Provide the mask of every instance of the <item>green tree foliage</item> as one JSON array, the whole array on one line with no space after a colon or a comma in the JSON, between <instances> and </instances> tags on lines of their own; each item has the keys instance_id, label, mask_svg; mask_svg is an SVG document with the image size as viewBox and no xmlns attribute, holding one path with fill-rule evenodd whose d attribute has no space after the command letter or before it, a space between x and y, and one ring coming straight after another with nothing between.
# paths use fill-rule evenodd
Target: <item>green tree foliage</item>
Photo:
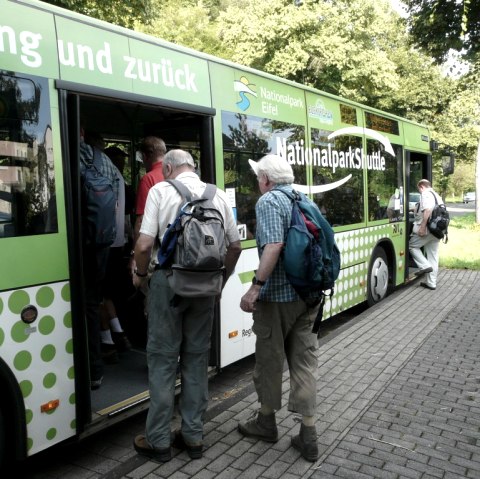
<instances>
[{"instance_id":1,"label":"green tree foliage","mask_svg":"<svg viewBox=\"0 0 480 479\"><path fill-rule=\"evenodd\" d=\"M385 92L383 100L376 105L380 108L395 113L403 117L434 127L448 105L456 88L455 81L443 75L441 69L433 63L432 59L418 51L412 49L406 46L392 50L390 58L396 66L397 88Z\"/></svg>"},{"instance_id":2,"label":"green tree foliage","mask_svg":"<svg viewBox=\"0 0 480 479\"><path fill-rule=\"evenodd\" d=\"M462 200L462 195L468 191L475 191L475 165L472 163L467 164L465 163L458 163L455 168L455 172L450 179L449 184L448 191L449 195L454 196L458 200Z\"/></svg>"},{"instance_id":3,"label":"green tree foliage","mask_svg":"<svg viewBox=\"0 0 480 479\"><path fill-rule=\"evenodd\" d=\"M173 0L151 0L152 13L150 22L146 24L140 21L135 22L135 29L144 33L155 36L174 43L219 56L225 56L223 47L217 36L214 21L219 11L219 4L216 0L206 1L185 0L181 1Z\"/></svg>"},{"instance_id":4,"label":"green tree foliage","mask_svg":"<svg viewBox=\"0 0 480 479\"><path fill-rule=\"evenodd\" d=\"M386 44L401 33L396 24L388 18L391 11L388 1L356 0L334 2L314 0L306 0L298 7L291 0L272 0L265 2L249 0L232 2L227 10L221 13L218 22L220 36L232 60L279 75L283 77L364 102L383 95L383 91L398 88L394 64L389 58L388 52L391 46Z\"/></svg>"},{"instance_id":5,"label":"green tree foliage","mask_svg":"<svg viewBox=\"0 0 480 479\"><path fill-rule=\"evenodd\" d=\"M474 162L478 141L480 137L480 106L478 90L464 89L459 88L446 109L436 122L436 128L438 140L443 144L447 144L453 148L458 160L465 162Z\"/></svg>"},{"instance_id":6,"label":"green tree foliage","mask_svg":"<svg viewBox=\"0 0 480 479\"><path fill-rule=\"evenodd\" d=\"M46 0L44 2L61 7L121 26L129 28L132 28L136 21L148 23L150 19L150 0L51 0Z\"/></svg>"},{"instance_id":7,"label":"green tree foliage","mask_svg":"<svg viewBox=\"0 0 480 479\"><path fill-rule=\"evenodd\" d=\"M466 58L475 58L480 52L480 0L405 0L409 13L409 23L415 42L431 55L439 62L445 61L450 49L463 53Z\"/></svg>"},{"instance_id":8,"label":"green tree foliage","mask_svg":"<svg viewBox=\"0 0 480 479\"><path fill-rule=\"evenodd\" d=\"M227 56L231 60L342 96L405 116L418 121L429 122L444 109L452 90L451 82L443 77L440 70L425 54L413 49L403 21L391 8L389 0L338 0L334 2L323 0L306 0L298 7L291 0L271 0L267 2L259 2L252 0L231 0L227 10L221 12L217 23L220 37Z\"/></svg>"}]
</instances>

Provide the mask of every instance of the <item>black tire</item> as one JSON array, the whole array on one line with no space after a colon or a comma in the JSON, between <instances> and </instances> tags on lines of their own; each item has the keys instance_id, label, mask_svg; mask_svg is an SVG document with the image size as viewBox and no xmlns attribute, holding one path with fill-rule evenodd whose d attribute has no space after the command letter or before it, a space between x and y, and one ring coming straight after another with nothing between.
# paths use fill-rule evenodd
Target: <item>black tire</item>
<instances>
[{"instance_id":1,"label":"black tire","mask_svg":"<svg viewBox=\"0 0 480 479\"><path fill-rule=\"evenodd\" d=\"M383 300L387 295L389 291L390 281L390 271L387 256L383 248L377 247L373 253L369 269L367 285L368 291L367 301L369 306L376 304Z\"/></svg>"},{"instance_id":2,"label":"black tire","mask_svg":"<svg viewBox=\"0 0 480 479\"><path fill-rule=\"evenodd\" d=\"M2 409L0 406L0 472L3 471L6 466L6 456L7 458L6 449L6 426Z\"/></svg>"}]
</instances>

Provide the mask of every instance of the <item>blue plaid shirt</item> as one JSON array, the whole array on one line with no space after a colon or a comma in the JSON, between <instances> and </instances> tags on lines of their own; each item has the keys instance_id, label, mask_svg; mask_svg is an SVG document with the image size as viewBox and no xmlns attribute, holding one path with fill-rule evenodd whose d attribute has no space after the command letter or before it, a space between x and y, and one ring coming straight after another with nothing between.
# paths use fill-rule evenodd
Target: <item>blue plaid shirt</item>
<instances>
[{"instance_id":1,"label":"blue plaid shirt","mask_svg":"<svg viewBox=\"0 0 480 479\"><path fill-rule=\"evenodd\" d=\"M287 232L291 222L292 200L282 193L275 190L282 190L291 193L292 189L291 185L278 185L270 191L261 196L256 205L256 215L257 223L256 236L258 252L260 257L266 244L273 243L285 243ZM281 255L272 273L265 284L261 289L259 297L260 300L274 302L285 302L298 301L300 298L290 284L285 274Z\"/></svg>"}]
</instances>

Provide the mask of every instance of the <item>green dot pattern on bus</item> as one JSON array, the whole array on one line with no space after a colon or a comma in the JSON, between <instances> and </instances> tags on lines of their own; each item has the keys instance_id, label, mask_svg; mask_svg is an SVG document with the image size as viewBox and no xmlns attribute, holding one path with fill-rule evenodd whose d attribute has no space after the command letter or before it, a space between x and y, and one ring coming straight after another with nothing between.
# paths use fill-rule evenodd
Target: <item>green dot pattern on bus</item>
<instances>
[{"instance_id":1,"label":"green dot pattern on bus","mask_svg":"<svg viewBox=\"0 0 480 479\"><path fill-rule=\"evenodd\" d=\"M392 224L380 225L367 228L338 233L334 236L341 253L342 263L342 269L338 278L335 284L335 292L332 298L327 297L324 312L324 319L339 313L367 299L367 279L369 264L371 257L372 251L378 242L383 238L391 234ZM398 271L404 269L403 259L399 259L395 266ZM395 257L399 258L400 257L397 253Z\"/></svg>"},{"instance_id":2,"label":"green dot pattern on bus","mask_svg":"<svg viewBox=\"0 0 480 479\"><path fill-rule=\"evenodd\" d=\"M27 447L30 455L71 437L75 434L75 400L72 327L69 284L65 282L59 283L0 293L0 309L2 320L0 324L0 346L2 346L2 357L18 380L20 390L25 402L25 417L27 428ZM33 323L27 324L22 321L20 315L25 306L32 306L38 310L38 317ZM47 412L41 412L41 406L58 400L58 406Z\"/></svg>"}]
</instances>

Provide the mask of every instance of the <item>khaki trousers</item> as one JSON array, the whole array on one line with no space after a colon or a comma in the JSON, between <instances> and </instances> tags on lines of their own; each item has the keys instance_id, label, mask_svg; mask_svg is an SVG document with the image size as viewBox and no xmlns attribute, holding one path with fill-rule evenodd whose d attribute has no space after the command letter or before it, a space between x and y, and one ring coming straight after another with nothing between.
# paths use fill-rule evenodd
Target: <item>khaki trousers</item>
<instances>
[{"instance_id":1,"label":"khaki trousers","mask_svg":"<svg viewBox=\"0 0 480 479\"><path fill-rule=\"evenodd\" d=\"M256 310L253 314L254 325L253 330L256 335L256 362L253 376L259 402L275 410L279 410L281 406L282 388L282 378L285 358L287 360L290 376L290 389L288 409L293 412L308 416L314 416L316 405L316 377L317 361L316 350L318 346L317 335L310 332L319 307L309 309L303 301L281 303L277 302L265 302L259 301L256 306Z\"/></svg>"}]
</instances>

